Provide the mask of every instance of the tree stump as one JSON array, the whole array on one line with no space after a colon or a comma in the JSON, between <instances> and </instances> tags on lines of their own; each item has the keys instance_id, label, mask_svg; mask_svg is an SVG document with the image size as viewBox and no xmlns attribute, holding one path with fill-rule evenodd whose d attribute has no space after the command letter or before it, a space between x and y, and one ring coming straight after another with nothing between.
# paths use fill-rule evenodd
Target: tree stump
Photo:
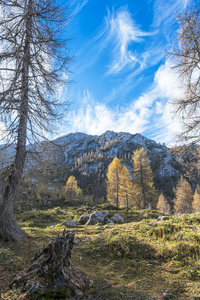
<instances>
[{"instance_id":1,"label":"tree stump","mask_svg":"<svg viewBox=\"0 0 200 300\"><path fill-rule=\"evenodd\" d=\"M93 282L86 274L79 270L71 267L71 254L74 243L74 233L67 233L63 232L63 235L56 238L52 238L52 241L41 251L36 254L31 264L25 272L16 276L11 285L11 287L15 286L16 288L20 287L22 291L27 293L24 299L38 300L47 299L64 299L68 298L75 299L87 299L87 293Z\"/></svg>"}]
</instances>

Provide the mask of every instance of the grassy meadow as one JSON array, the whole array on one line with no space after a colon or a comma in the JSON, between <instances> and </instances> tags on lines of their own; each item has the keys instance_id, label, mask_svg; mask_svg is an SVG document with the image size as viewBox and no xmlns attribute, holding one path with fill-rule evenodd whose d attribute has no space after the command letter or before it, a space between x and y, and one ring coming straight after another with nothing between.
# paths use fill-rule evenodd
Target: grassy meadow
<instances>
[{"instance_id":1,"label":"grassy meadow","mask_svg":"<svg viewBox=\"0 0 200 300\"><path fill-rule=\"evenodd\" d=\"M200 214L171 216L165 221L157 221L160 212L145 210L137 211L129 209L121 209L117 210L105 204L94 207L84 206L80 208L74 207L60 207L44 210L33 210L16 214L17 221L26 233L25 239L15 243L5 243L0 245L0 289L1 299L21 299L24 293L19 290L9 290L9 284L18 273L26 269L35 253L50 241L51 237L62 233L64 229L74 232L76 241L72 254L72 266L82 270L93 279L94 283L88 297L92 299L135 299L140 300L165 299L196 300L200 298ZM119 225L97 225L93 226L77 225L72 229L60 224L64 221L73 219L77 221L80 215L89 211L108 210L111 217L116 212L122 215L126 223Z\"/></svg>"}]
</instances>

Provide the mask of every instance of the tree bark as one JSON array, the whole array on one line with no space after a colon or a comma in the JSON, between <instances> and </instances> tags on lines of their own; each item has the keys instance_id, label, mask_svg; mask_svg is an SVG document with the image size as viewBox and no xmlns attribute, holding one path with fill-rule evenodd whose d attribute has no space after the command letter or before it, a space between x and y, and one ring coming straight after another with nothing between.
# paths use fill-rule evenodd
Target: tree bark
<instances>
[{"instance_id":1,"label":"tree bark","mask_svg":"<svg viewBox=\"0 0 200 300\"><path fill-rule=\"evenodd\" d=\"M6 185L3 196L3 202L0 208L0 238L5 241L17 240L21 238L23 235L23 233L21 229L14 219L13 210L14 205L13 201L14 197L13 197L17 192L17 186L16 182L18 179L16 176L16 171L13 163L10 169Z\"/></svg>"}]
</instances>

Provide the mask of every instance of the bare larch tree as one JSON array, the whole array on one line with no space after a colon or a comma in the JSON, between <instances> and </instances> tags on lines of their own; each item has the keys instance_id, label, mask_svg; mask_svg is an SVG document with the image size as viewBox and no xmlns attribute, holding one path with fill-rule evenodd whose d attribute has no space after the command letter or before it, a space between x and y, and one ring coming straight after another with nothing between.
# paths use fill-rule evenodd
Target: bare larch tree
<instances>
[{"instance_id":1,"label":"bare larch tree","mask_svg":"<svg viewBox=\"0 0 200 300\"><path fill-rule=\"evenodd\" d=\"M27 144L33 143L40 140L44 132L53 130L53 125L63 111L60 106L59 99L56 92L61 83L67 83L67 76L62 74L67 74L70 57L68 49L68 40L63 38L68 19L68 10L66 6L58 5L58 1L54 0L0 0L0 111L1 121L5 128L4 134L1 136L7 140L7 146L14 142L16 146L15 156L11 165L2 170L1 183L3 183L2 197L0 211L0 238L4 240L15 240L23 237L23 232L15 220L13 213L14 206L19 197L19 189L23 173L27 151Z\"/></svg>"},{"instance_id":2,"label":"bare larch tree","mask_svg":"<svg viewBox=\"0 0 200 300\"><path fill-rule=\"evenodd\" d=\"M175 111L180 114L183 122L183 131L180 136L181 140L188 141L192 143L200 142L200 13L199 15L200 9L198 8L194 8L190 10L178 15L179 29L177 32L177 46L168 54L173 58L174 62L174 68L178 73L180 78L180 82L183 94L179 99L174 99Z\"/></svg>"}]
</instances>

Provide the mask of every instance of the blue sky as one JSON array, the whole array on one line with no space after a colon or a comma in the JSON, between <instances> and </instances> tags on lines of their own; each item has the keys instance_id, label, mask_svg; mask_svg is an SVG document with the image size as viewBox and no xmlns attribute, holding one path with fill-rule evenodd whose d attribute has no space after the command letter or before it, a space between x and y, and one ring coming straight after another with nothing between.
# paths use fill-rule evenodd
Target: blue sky
<instances>
[{"instance_id":1,"label":"blue sky","mask_svg":"<svg viewBox=\"0 0 200 300\"><path fill-rule=\"evenodd\" d=\"M73 82L68 89L62 90L62 97L71 101L70 110L65 117L61 126L61 134L80 131L89 134L101 134L107 130L121 131L133 133L140 133L147 137L169 145L175 143L175 134L181 130L181 125L178 118L173 118L173 108L170 102L170 98L180 95L179 80L177 75L171 68L173 63L164 53L172 47L177 29L177 25L175 15L186 8L196 5L198 0L107 0L71 0L71 10L73 14L68 34L76 37L70 42L71 49L75 56L75 60L71 66Z\"/></svg>"}]
</instances>

